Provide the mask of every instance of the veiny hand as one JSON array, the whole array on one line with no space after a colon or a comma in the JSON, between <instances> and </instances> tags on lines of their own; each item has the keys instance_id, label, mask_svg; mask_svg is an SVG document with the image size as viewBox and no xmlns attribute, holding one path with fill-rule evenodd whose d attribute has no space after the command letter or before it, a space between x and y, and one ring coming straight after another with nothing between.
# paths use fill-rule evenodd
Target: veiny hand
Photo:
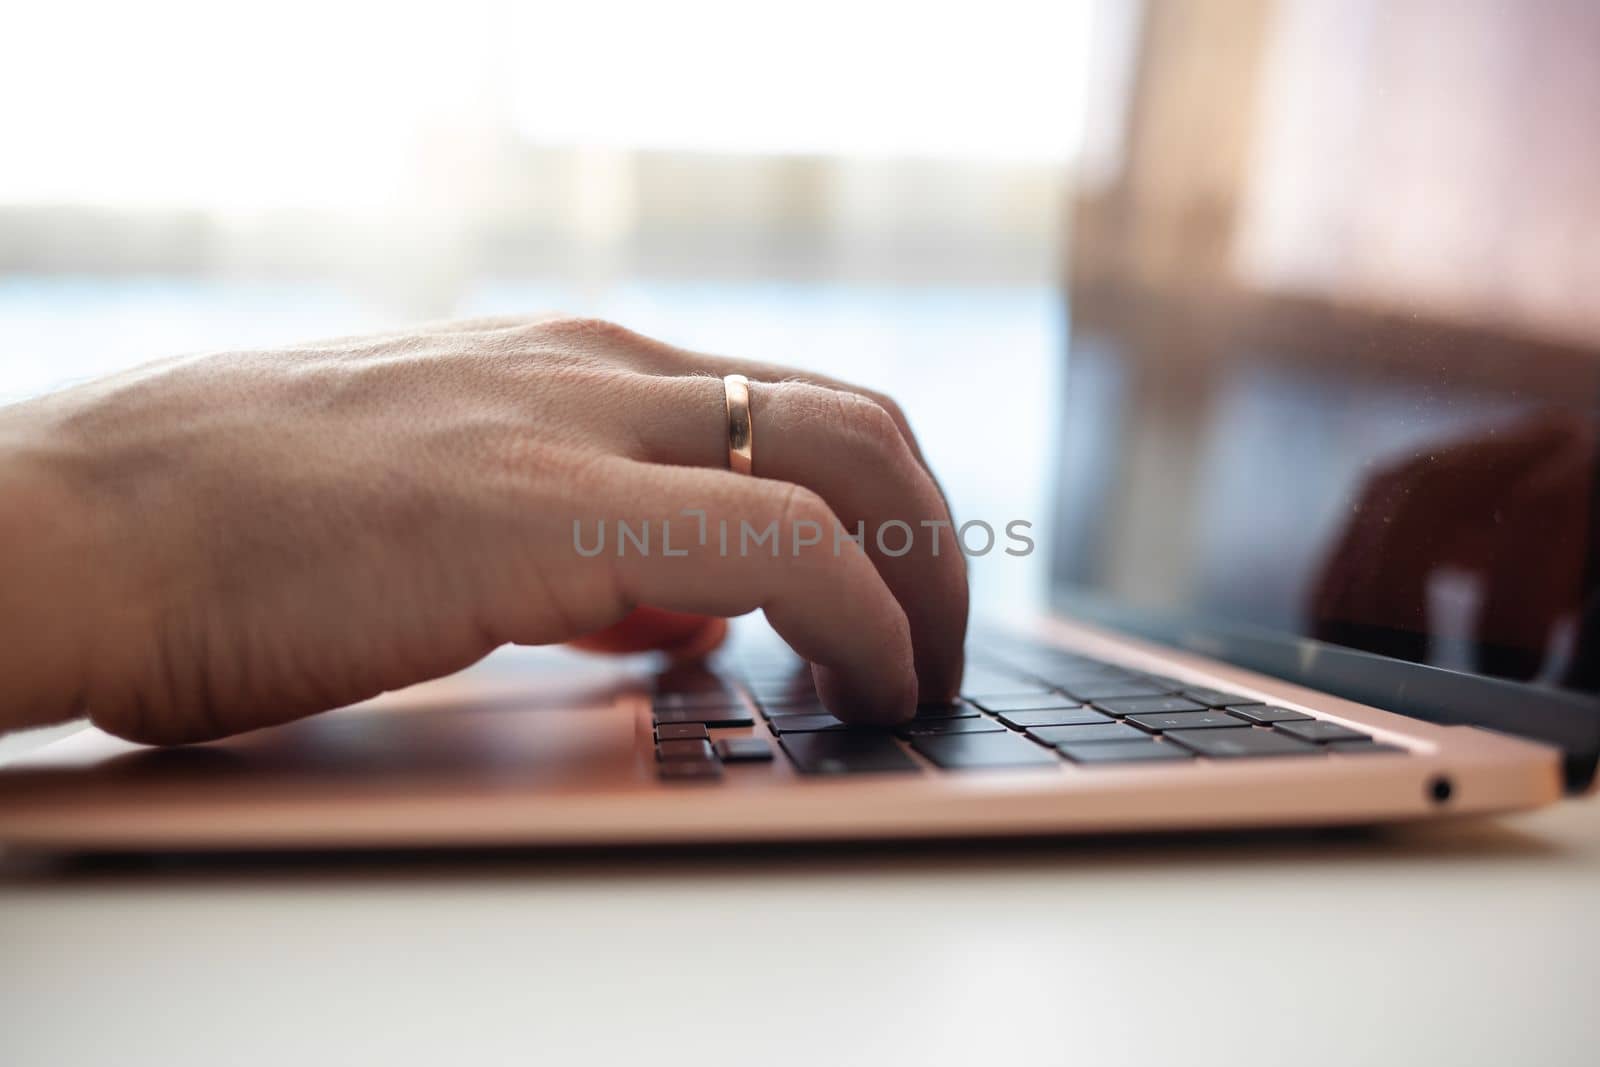
<instances>
[{"instance_id":1,"label":"veiny hand","mask_svg":"<svg viewBox=\"0 0 1600 1067\"><path fill-rule=\"evenodd\" d=\"M884 722L908 717L916 701L950 698L960 678L967 603L964 559L948 526L949 512L901 413L886 397L771 366L695 355L594 320L556 318L463 322L287 349L170 360L0 411L0 726L87 714L103 729L140 742L171 743L213 738L301 717L464 668L500 645L564 642L620 624L639 606L661 609L590 640L605 648L671 645L701 650L719 635L697 616L731 616L758 608L815 670L822 699L845 719ZM756 477L728 472L723 373L751 377ZM732 527L815 523L825 533L815 547L720 554L714 532L724 518ZM674 556L616 551L615 521L672 523ZM905 521L917 534L912 551L898 558L879 551L872 531L889 518ZM574 520L589 544L601 519L611 527L604 552L588 558L575 549ZM704 508L713 536L701 546L684 508ZM835 554L834 524L853 530L866 525L865 550L846 540Z\"/></svg>"}]
</instances>

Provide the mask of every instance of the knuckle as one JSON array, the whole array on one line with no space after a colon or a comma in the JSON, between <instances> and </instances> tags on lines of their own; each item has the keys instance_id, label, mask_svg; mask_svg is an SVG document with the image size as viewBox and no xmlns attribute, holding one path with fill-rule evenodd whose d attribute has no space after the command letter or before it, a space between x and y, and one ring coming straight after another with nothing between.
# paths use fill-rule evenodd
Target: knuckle
<instances>
[{"instance_id":1,"label":"knuckle","mask_svg":"<svg viewBox=\"0 0 1600 1067\"><path fill-rule=\"evenodd\" d=\"M777 509L781 527L786 530L801 522L815 523L829 530L834 520L833 512L824 499L814 491L799 485L790 485L785 488Z\"/></svg>"},{"instance_id":2,"label":"knuckle","mask_svg":"<svg viewBox=\"0 0 1600 1067\"><path fill-rule=\"evenodd\" d=\"M892 397L887 394L872 390L863 390L864 396L882 408L896 424L898 428L904 429L908 425L908 421L901 405Z\"/></svg>"},{"instance_id":3,"label":"knuckle","mask_svg":"<svg viewBox=\"0 0 1600 1067\"><path fill-rule=\"evenodd\" d=\"M837 391L835 400L839 422L845 432L857 440L880 451L891 451L897 448L902 440L898 426L891 412L873 399L856 393Z\"/></svg>"},{"instance_id":4,"label":"knuckle","mask_svg":"<svg viewBox=\"0 0 1600 1067\"><path fill-rule=\"evenodd\" d=\"M529 327L545 336L552 337L577 346L609 348L632 347L643 344L645 340L642 336L609 320L586 316L558 316Z\"/></svg>"},{"instance_id":5,"label":"knuckle","mask_svg":"<svg viewBox=\"0 0 1600 1067\"><path fill-rule=\"evenodd\" d=\"M560 448L542 450L537 463L526 465L526 469L534 471L542 490L558 496L572 509L577 509L586 502L603 499L607 490L616 483L620 472L615 457L603 450L591 448Z\"/></svg>"}]
</instances>

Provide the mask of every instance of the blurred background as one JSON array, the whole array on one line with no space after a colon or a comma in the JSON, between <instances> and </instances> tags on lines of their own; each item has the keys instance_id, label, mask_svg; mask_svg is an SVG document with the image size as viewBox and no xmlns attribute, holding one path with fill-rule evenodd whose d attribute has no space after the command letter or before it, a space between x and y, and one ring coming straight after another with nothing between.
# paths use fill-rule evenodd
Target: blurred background
<instances>
[{"instance_id":1,"label":"blurred background","mask_svg":"<svg viewBox=\"0 0 1600 1067\"><path fill-rule=\"evenodd\" d=\"M1308 514L1325 527L1350 494L1351 464L1318 474L1317 455L1362 446L1362 462L1443 434L1495 402L1513 362L1497 354L1471 406L1457 396L1425 418L1335 389L1328 374L1219 390L1213 369L1253 341L1206 332L1226 308L1239 322L1288 299L1327 343L1291 354L1305 366L1431 367L1439 350L1390 329L1405 319L1458 327L1457 350L1493 333L1578 353L1538 359L1547 395L1587 387L1600 326L1600 111L1600 5L1579 0L993 0L981 6L832 0L781 6L727 0L395 3L288 0L262 7L156 0L127 4L68 0L11 11L0 47L0 403L171 352L268 345L452 316L559 310L604 316L683 346L813 368L893 392L906 407L961 519L1033 520L1044 546L1058 529L1100 556L1084 564L1121 594L1154 598L1196 581L1245 590L1262 552L1324 553L1327 537L1291 537ZM1265 517L1237 506L1256 486L1216 491L1218 464L1284 439L1297 430L1295 508ZM975 559L976 608L1001 616L1042 604L1047 560ZM1069 443L1079 488L1126 472L1144 494L1114 502L1054 493L1049 455ZM1061 386L1068 328L1077 335L1079 405L1066 417ZM1162 434L1141 436L1128 412L1162 410ZM1200 528L1236 557L1207 560ZM1099 373L1094 353L1115 341L1116 367ZM1362 417L1328 421L1336 397ZM1074 323L1060 282L1071 273Z\"/></svg>"},{"instance_id":2,"label":"blurred background","mask_svg":"<svg viewBox=\"0 0 1600 1067\"><path fill-rule=\"evenodd\" d=\"M68 2L14 11L0 47L4 166L0 166L0 403L172 352L280 344L428 319L555 309L602 316L691 349L792 363L888 390L903 401L962 518L1046 520L1046 465L1017 466L1013 457L1047 453L1063 322L1056 284L1065 177L1085 142L1086 79L1104 66L1091 37L1128 32L1129 8L993 0L978 19L967 5L830 0L784 7L727 0L555 3L484 0L409 3L294 0L257 7L163 0L130 4ZM1037 602L1044 553L1034 560L980 559L991 605Z\"/></svg>"}]
</instances>

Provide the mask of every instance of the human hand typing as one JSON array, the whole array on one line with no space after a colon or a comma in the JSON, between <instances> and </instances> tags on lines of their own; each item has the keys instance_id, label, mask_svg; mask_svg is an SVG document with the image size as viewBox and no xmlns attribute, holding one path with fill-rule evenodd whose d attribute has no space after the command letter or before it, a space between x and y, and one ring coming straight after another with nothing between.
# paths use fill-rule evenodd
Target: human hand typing
<instances>
[{"instance_id":1,"label":"human hand typing","mask_svg":"<svg viewBox=\"0 0 1600 1067\"><path fill-rule=\"evenodd\" d=\"M281 349L174 359L0 410L0 728L86 715L110 733L153 744L204 740L294 719L458 670L502 645L569 641L614 651L663 646L694 654L715 646L724 617L763 607L776 630L814 665L823 701L846 720L888 722L910 715L916 701L952 697L960 676L967 603L965 567L944 500L894 402L863 390L763 364L701 356L589 319L474 320ZM753 478L728 471L728 423L722 375L747 374L756 436ZM779 528L778 545L719 551L719 523ZM896 535L885 552L871 531L899 519L916 534L904 555ZM654 530L653 552L619 544L617 522ZM604 551L588 552L602 522L610 528ZM868 531L860 546L834 531ZM670 522L672 556L659 540Z\"/></svg>"}]
</instances>

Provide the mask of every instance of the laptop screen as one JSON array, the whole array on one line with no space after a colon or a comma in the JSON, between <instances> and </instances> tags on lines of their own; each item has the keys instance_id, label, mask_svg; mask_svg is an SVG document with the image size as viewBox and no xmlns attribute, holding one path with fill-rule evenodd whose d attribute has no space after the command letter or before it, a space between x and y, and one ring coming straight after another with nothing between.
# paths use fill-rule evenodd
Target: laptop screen
<instances>
[{"instance_id":1,"label":"laptop screen","mask_svg":"<svg viewBox=\"0 0 1600 1067\"><path fill-rule=\"evenodd\" d=\"M1600 691L1600 129L1600 6L1582 3L1316 1L1253 5L1149 3L1130 34L1125 74L1096 87L1093 124L1109 128L1073 195L1068 259L1070 334L1053 577L1063 598L1229 651L1228 633L1293 649L1300 665L1319 648L1339 649L1562 693Z\"/></svg>"}]
</instances>

